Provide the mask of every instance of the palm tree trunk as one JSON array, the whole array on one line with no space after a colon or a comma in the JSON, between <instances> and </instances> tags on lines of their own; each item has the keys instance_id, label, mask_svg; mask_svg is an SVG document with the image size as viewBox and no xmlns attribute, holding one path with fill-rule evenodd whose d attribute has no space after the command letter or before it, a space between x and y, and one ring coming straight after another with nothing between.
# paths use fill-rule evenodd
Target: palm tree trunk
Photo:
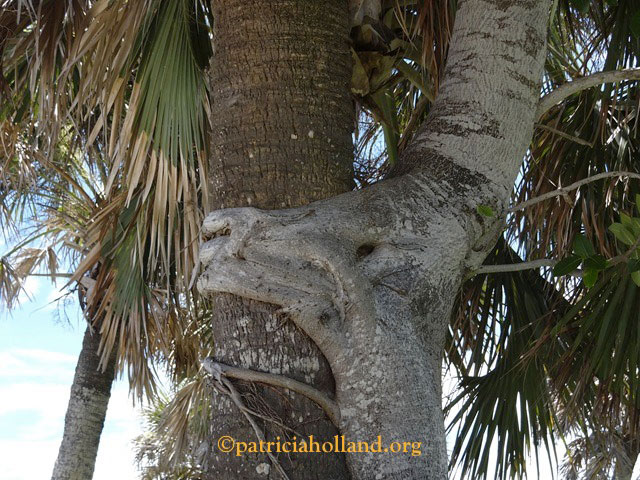
<instances>
[{"instance_id":1,"label":"palm tree trunk","mask_svg":"<svg viewBox=\"0 0 640 480\"><path fill-rule=\"evenodd\" d=\"M339 0L316 1L290 0L219 0L212 3L214 11L214 55L211 67L210 84L212 95L212 133L210 171L213 209L247 206L269 209L293 207L336 195L352 188L352 178L354 109L349 90L351 60L348 44L349 25L347 2ZM227 364L285 375L310 384L330 396L334 395L334 381L327 361L312 341L270 305L222 294L216 296L213 329L217 345L216 359ZM306 398L287 391L253 385L238 385L247 404L287 425L303 436L312 435L321 442L339 433L320 408ZM279 455L282 467L296 479L348 479L344 455L316 454ZM271 463L265 454L225 455L213 449L208 479L265 479L258 465ZM235 405L217 395L215 399L212 430L213 441L227 434L240 441L257 440L255 432ZM270 423L259 420L268 441L288 433Z\"/></svg>"},{"instance_id":2,"label":"palm tree trunk","mask_svg":"<svg viewBox=\"0 0 640 480\"><path fill-rule=\"evenodd\" d=\"M467 269L477 269L497 240L503 224L501 215L482 217L476 209L483 204L502 214L532 134L542 75L550 1L535 0L470 0L459 3L443 83L427 121L404 152L391 178L358 192L349 192L303 207L267 212L245 208L214 212L205 219L203 232L214 238L204 244L200 257L206 267L198 282L202 294L239 294L255 303L219 295L214 325L221 363L261 370L273 370L301 380L332 396L326 363L311 342L283 329L273 309L254 302L263 301L283 306L299 328L309 334L324 353L334 377L340 432L351 442L380 440L391 449L347 454L348 470L355 480L447 479L447 459L440 378L445 335L456 294ZM343 51L335 2L283 1L266 2L217 1L215 55L212 72L214 158L211 163L214 188L221 193L213 208L248 205L271 208L294 206L288 191L314 193L313 176L302 173L306 164L340 159L339 152L320 148L339 144L332 138L343 129L338 118L348 101L336 103L336 94L348 78L339 55L324 60L326 48ZM267 458L256 455L227 455L215 450L209 478L265 478ZM270 417L272 407L286 420L298 417L301 430L308 410L288 411L291 399L288 393L245 389L248 406ZM296 464L281 456L283 466L293 480L346 478L329 469L341 455L325 458L306 453ZM213 441L226 434L240 441L255 441L255 435L225 398L213 419ZM415 442L422 447L421 454L392 454ZM309 148L295 148L308 129Z\"/></svg>"},{"instance_id":3,"label":"palm tree trunk","mask_svg":"<svg viewBox=\"0 0 640 480\"><path fill-rule=\"evenodd\" d=\"M99 368L99 360L98 349L100 342L100 335L87 326L77 364L65 419L64 435L53 471L52 480L88 480L92 478L100 439L105 419L115 373L115 355L112 356L104 371Z\"/></svg>"}]
</instances>

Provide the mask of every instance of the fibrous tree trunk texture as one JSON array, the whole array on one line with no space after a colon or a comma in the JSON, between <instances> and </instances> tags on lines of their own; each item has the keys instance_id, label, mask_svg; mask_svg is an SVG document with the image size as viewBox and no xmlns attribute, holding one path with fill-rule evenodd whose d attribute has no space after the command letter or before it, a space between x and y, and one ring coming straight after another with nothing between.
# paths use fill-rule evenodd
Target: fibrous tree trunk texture
<instances>
[{"instance_id":1,"label":"fibrous tree trunk texture","mask_svg":"<svg viewBox=\"0 0 640 480\"><path fill-rule=\"evenodd\" d=\"M295 207L340 194L352 188L352 174L354 110L349 91L351 60L349 49L348 6L341 0L314 2L302 0L218 0L212 3L214 18L214 53L210 69L211 113L212 132L210 166L212 209L251 206L267 209ZM334 395L334 384L329 365L317 346L273 305L225 294L214 296L213 332L216 344L216 360L232 365L288 376L310 384L329 395ZM302 396L257 384L236 384L247 406L289 427L302 437L313 435L317 440L330 439L339 432L316 404ZM280 478L266 454L246 454L241 457L219 452L213 449L207 478L224 479ZM317 454L279 455L279 462L291 478L320 479L349 479L344 455ZM226 434L239 441L257 441L256 434L239 408L223 395L215 394L212 433L212 441ZM271 422L257 418L267 440L290 438L293 434Z\"/></svg>"},{"instance_id":2,"label":"fibrous tree trunk texture","mask_svg":"<svg viewBox=\"0 0 640 480\"><path fill-rule=\"evenodd\" d=\"M115 354L111 358L104 370L99 367L100 358L98 351L100 343L100 335L88 326L85 332L81 350L76 368L65 418L64 432L57 459L53 471L52 480L87 480L92 479L101 435L105 419L116 369Z\"/></svg>"},{"instance_id":3,"label":"fibrous tree trunk texture","mask_svg":"<svg viewBox=\"0 0 640 480\"><path fill-rule=\"evenodd\" d=\"M205 219L201 262L205 267L198 284L204 294L218 295L222 292L279 306L322 352L334 376L340 433L352 441L373 441L380 435L384 445L393 442L422 442L422 454L347 453L348 469L353 479L444 479L448 475L440 379L445 332L455 298L466 270L478 267L497 240L510 191L532 135L544 61L549 2L538 0L468 0L459 2L444 79L430 116L403 154L391 178L358 192L349 192L301 207L267 211L250 208L216 210ZM226 345L227 363L237 365L247 347L261 337L244 337L230 353ZM477 214L480 205L491 207L497 214L491 218ZM295 471L289 478L315 478ZM268 329L272 324L267 316L261 320ZM249 368L261 369L260 358ZM250 149L250 139L246 139L241 148ZM288 358L292 365L303 358ZM235 329L244 329L242 320Z\"/></svg>"}]
</instances>

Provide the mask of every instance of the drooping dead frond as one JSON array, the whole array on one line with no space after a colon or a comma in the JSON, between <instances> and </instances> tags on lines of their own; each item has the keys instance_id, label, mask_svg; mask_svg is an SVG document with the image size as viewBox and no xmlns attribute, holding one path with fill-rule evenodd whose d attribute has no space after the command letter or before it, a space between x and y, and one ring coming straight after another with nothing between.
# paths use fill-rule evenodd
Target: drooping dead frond
<instances>
[{"instance_id":1,"label":"drooping dead frond","mask_svg":"<svg viewBox=\"0 0 640 480\"><path fill-rule=\"evenodd\" d=\"M152 479L161 478L195 478L202 473L209 450L208 432L211 410L210 404L212 391L205 376L199 375L192 379L181 383L169 397L158 397L153 406L145 412L147 423L145 433L136 439L136 459L144 478Z\"/></svg>"},{"instance_id":2,"label":"drooping dead frond","mask_svg":"<svg viewBox=\"0 0 640 480\"><path fill-rule=\"evenodd\" d=\"M363 183L369 183L375 177L382 177L397 158L424 119L436 95L446 59L455 10L455 6L447 0L421 0L399 2L395 0L383 1L379 18L366 17L352 30L354 67L351 88L364 111L358 118L364 120L358 127L357 161L362 160L364 151L380 150L380 144L384 147L373 163L379 172ZM373 158L369 155L368 164Z\"/></svg>"},{"instance_id":3,"label":"drooping dead frond","mask_svg":"<svg viewBox=\"0 0 640 480\"><path fill-rule=\"evenodd\" d=\"M210 52L209 34L212 23L207 2L98 0L94 2L45 0L32 3L19 19L18 2L11 2L13 27L2 39L3 72L12 102L2 104L0 138L4 147L2 181L4 218L12 220L28 206L48 225L45 236L53 234L73 252L74 283L86 276L97 282L84 296L88 317L103 334L102 353L105 359L116 348L121 368L129 368L132 385L139 395L154 388L153 358L170 358L173 346L166 332L184 330L188 321L180 316L194 301L193 284L197 270L199 229L207 198L204 161L207 97L204 74Z\"/></svg>"}]
</instances>

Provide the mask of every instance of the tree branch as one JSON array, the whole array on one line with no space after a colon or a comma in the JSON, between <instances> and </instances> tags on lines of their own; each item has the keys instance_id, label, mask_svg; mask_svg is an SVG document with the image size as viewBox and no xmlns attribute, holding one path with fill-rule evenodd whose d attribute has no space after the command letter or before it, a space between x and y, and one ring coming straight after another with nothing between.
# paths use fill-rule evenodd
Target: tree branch
<instances>
[{"instance_id":1,"label":"tree branch","mask_svg":"<svg viewBox=\"0 0 640 480\"><path fill-rule=\"evenodd\" d=\"M56 278L72 278L74 274L70 273L31 273L26 276L37 277L46 277L55 279Z\"/></svg>"},{"instance_id":2,"label":"tree branch","mask_svg":"<svg viewBox=\"0 0 640 480\"><path fill-rule=\"evenodd\" d=\"M476 275L481 274L511 272L520 271L545 267L553 267L557 264L559 260L549 259L541 259L513 264L487 265L483 265L471 272L467 278L471 278ZM612 266L629 261L633 252L640 247L640 236L635 243L626 251L622 254L607 260L608 266ZM582 276L582 271L578 269L568 275L578 277Z\"/></svg>"},{"instance_id":3,"label":"tree branch","mask_svg":"<svg viewBox=\"0 0 640 480\"><path fill-rule=\"evenodd\" d=\"M509 208L508 211L510 213L521 210L554 197L565 195L569 192L577 189L586 184L606 178L619 177L626 177L640 179L640 174L632 172L622 171L613 171L611 172L603 172L581 180L569 185L533 198Z\"/></svg>"},{"instance_id":4,"label":"tree branch","mask_svg":"<svg viewBox=\"0 0 640 480\"><path fill-rule=\"evenodd\" d=\"M580 78L574 80L562 85L543 97L539 101L536 113L536 118L539 119L551 108L570 96L582 90L607 83L613 83L628 80L640 80L640 69L626 69L619 70L600 72Z\"/></svg>"},{"instance_id":5,"label":"tree branch","mask_svg":"<svg viewBox=\"0 0 640 480\"><path fill-rule=\"evenodd\" d=\"M536 123L534 127L543 129L555 134L561 137L571 141L587 147L593 148L594 144L593 143L574 136L568 134L562 131L541 123Z\"/></svg>"},{"instance_id":6,"label":"tree branch","mask_svg":"<svg viewBox=\"0 0 640 480\"><path fill-rule=\"evenodd\" d=\"M314 388L306 384L285 376L226 365L218 362L210 358L206 358L203 363L205 370L215 377L221 376L246 381L262 383L290 390L300 394L308 398L320 406L325 412L334 425L338 426L340 419L340 410L338 404L321 392Z\"/></svg>"},{"instance_id":7,"label":"tree branch","mask_svg":"<svg viewBox=\"0 0 640 480\"><path fill-rule=\"evenodd\" d=\"M219 384L217 388L223 393L229 396L233 402L243 414L250 424L260 442L266 442L266 438L263 431L254 419L245 405L238 391L228 379L224 375L218 374L216 379ZM277 458L269 451L266 451L267 455L276 469L284 480L290 480Z\"/></svg>"},{"instance_id":8,"label":"tree branch","mask_svg":"<svg viewBox=\"0 0 640 480\"><path fill-rule=\"evenodd\" d=\"M531 261L512 264L482 265L471 273L471 276L482 274L512 272L534 269L545 267L554 267L558 260L548 259L539 259Z\"/></svg>"}]
</instances>

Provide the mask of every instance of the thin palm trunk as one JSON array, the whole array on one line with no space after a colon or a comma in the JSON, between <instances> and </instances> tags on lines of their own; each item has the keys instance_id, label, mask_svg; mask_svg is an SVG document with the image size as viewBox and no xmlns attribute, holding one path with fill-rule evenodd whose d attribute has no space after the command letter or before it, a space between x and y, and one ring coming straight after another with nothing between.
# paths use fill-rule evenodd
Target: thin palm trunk
<instances>
[{"instance_id":1,"label":"thin palm trunk","mask_svg":"<svg viewBox=\"0 0 640 480\"><path fill-rule=\"evenodd\" d=\"M99 359L98 350L100 342L100 335L87 326L84 337L76 368L65 419L64 433L52 476L52 480L90 480L93 476L98 448L110 397L112 384L115 376L115 355L111 358L104 370L99 368Z\"/></svg>"}]
</instances>

